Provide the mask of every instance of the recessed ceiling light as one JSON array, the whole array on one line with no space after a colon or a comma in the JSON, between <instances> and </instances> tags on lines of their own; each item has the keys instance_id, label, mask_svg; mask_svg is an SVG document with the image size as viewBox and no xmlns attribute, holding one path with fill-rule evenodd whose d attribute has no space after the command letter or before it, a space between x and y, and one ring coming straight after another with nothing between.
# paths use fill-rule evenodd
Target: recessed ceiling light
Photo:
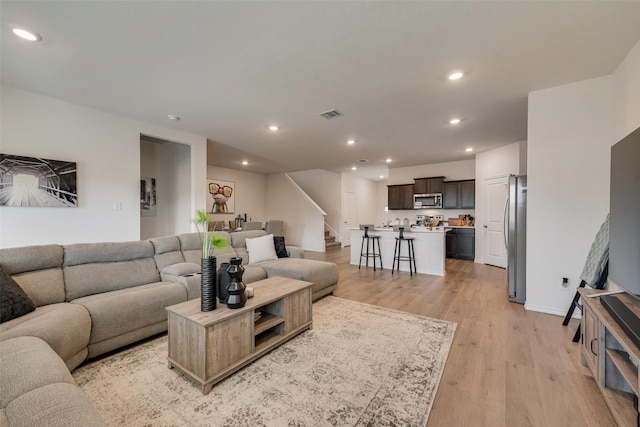
<instances>
[{"instance_id":1,"label":"recessed ceiling light","mask_svg":"<svg viewBox=\"0 0 640 427\"><path fill-rule=\"evenodd\" d=\"M248 165L249 163L249 162L245 160L246 161L242 161L242 165Z\"/></svg>"},{"instance_id":2,"label":"recessed ceiling light","mask_svg":"<svg viewBox=\"0 0 640 427\"><path fill-rule=\"evenodd\" d=\"M269 130L274 131L274 132L279 130L279 127L275 125L270 125L269 128Z\"/></svg>"},{"instance_id":3,"label":"recessed ceiling light","mask_svg":"<svg viewBox=\"0 0 640 427\"><path fill-rule=\"evenodd\" d=\"M380 175L379 177L380 179L384 179L384 175Z\"/></svg>"},{"instance_id":4,"label":"recessed ceiling light","mask_svg":"<svg viewBox=\"0 0 640 427\"><path fill-rule=\"evenodd\" d=\"M357 167L354 166L350 169L354 171L357 170Z\"/></svg>"},{"instance_id":5,"label":"recessed ceiling light","mask_svg":"<svg viewBox=\"0 0 640 427\"><path fill-rule=\"evenodd\" d=\"M463 77L463 72L459 71L455 71L457 72L453 72L448 76L449 80L457 80Z\"/></svg>"},{"instance_id":6,"label":"recessed ceiling light","mask_svg":"<svg viewBox=\"0 0 640 427\"><path fill-rule=\"evenodd\" d=\"M179 121L181 118L179 116L170 114L170 115L167 116L169 120L175 121Z\"/></svg>"},{"instance_id":7,"label":"recessed ceiling light","mask_svg":"<svg viewBox=\"0 0 640 427\"><path fill-rule=\"evenodd\" d=\"M390 158L388 158L384 161L387 163L393 162L392 161L392 159Z\"/></svg>"},{"instance_id":8,"label":"recessed ceiling light","mask_svg":"<svg viewBox=\"0 0 640 427\"><path fill-rule=\"evenodd\" d=\"M26 40L33 41L38 41L42 40L42 38L39 34L23 29L19 28L15 28L12 30L14 34Z\"/></svg>"},{"instance_id":9,"label":"recessed ceiling light","mask_svg":"<svg viewBox=\"0 0 640 427\"><path fill-rule=\"evenodd\" d=\"M453 118L449 120L449 124L454 125L456 125L460 123L461 121L461 119L459 118Z\"/></svg>"},{"instance_id":10,"label":"recessed ceiling light","mask_svg":"<svg viewBox=\"0 0 640 427\"><path fill-rule=\"evenodd\" d=\"M465 149L466 152L470 152L474 150L473 149L472 147L469 147Z\"/></svg>"},{"instance_id":11,"label":"recessed ceiling light","mask_svg":"<svg viewBox=\"0 0 640 427\"><path fill-rule=\"evenodd\" d=\"M356 141L353 139L349 139L348 141L347 139L347 144L351 145L355 144Z\"/></svg>"}]
</instances>

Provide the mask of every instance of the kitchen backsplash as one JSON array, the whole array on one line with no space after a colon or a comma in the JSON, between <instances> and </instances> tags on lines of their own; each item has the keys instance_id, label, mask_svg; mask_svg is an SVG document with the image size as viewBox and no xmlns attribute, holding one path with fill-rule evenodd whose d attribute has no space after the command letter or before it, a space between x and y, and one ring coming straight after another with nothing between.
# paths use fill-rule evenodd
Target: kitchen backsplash
<instances>
[{"instance_id":1,"label":"kitchen backsplash","mask_svg":"<svg viewBox=\"0 0 640 427\"><path fill-rule=\"evenodd\" d=\"M475 217L475 209L413 209L411 210L394 210L384 213L384 221L390 220L392 224L397 217L401 221L405 218L409 219L411 224L415 224L417 215L427 215L429 216L440 215L444 216L445 221L449 218L456 218L460 215L471 215Z\"/></svg>"}]
</instances>

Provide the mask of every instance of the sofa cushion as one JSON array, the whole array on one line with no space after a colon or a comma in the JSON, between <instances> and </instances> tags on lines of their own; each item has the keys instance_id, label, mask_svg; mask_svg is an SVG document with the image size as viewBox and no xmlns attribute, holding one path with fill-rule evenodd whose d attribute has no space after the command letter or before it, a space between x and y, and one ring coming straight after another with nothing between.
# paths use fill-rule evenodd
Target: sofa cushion
<instances>
[{"instance_id":1,"label":"sofa cushion","mask_svg":"<svg viewBox=\"0 0 640 427\"><path fill-rule=\"evenodd\" d=\"M94 263L64 267L64 274L67 301L71 301L82 297L136 286L160 281L160 274L152 257L127 261L104 263Z\"/></svg>"},{"instance_id":2,"label":"sofa cushion","mask_svg":"<svg viewBox=\"0 0 640 427\"><path fill-rule=\"evenodd\" d=\"M306 281L313 283L312 290L314 293L323 288L337 284L339 276L337 265L329 262L296 258L281 258L276 260L262 263L259 266L267 272L268 277L279 276L291 278Z\"/></svg>"},{"instance_id":3,"label":"sofa cushion","mask_svg":"<svg viewBox=\"0 0 640 427\"><path fill-rule=\"evenodd\" d=\"M170 265L185 262L184 257L180 249L180 242L177 236L166 236L168 237L151 238L149 240L154 247L155 252L153 257L156 263L158 270L161 271L166 267Z\"/></svg>"},{"instance_id":4,"label":"sofa cushion","mask_svg":"<svg viewBox=\"0 0 640 427\"><path fill-rule=\"evenodd\" d=\"M13 279L0 268L0 323L8 321L24 315L35 310L36 307L33 302Z\"/></svg>"},{"instance_id":5,"label":"sofa cushion","mask_svg":"<svg viewBox=\"0 0 640 427\"><path fill-rule=\"evenodd\" d=\"M177 304L187 300L187 292L183 284L170 282L157 282L84 297L72 301L73 305L83 306L89 311L92 321L92 330L89 345L89 357L95 356L90 346L159 322L166 321L167 315L165 308L170 305Z\"/></svg>"},{"instance_id":6,"label":"sofa cushion","mask_svg":"<svg viewBox=\"0 0 640 427\"><path fill-rule=\"evenodd\" d=\"M91 331L91 319L88 312L84 307L68 303L60 303L39 307L34 311L16 319L0 324L0 346L4 345L4 341L15 337L28 336L38 337L43 340L66 362L73 359L74 363L68 368L73 368L82 361L84 357L80 360L75 356L87 348Z\"/></svg>"},{"instance_id":7,"label":"sofa cushion","mask_svg":"<svg viewBox=\"0 0 640 427\"><path fill-rule=\"evenodd\" d=\"M32 337L17 337L2 342L0 349L0 382L2 386L0 394L0 407L5 408L12 401L21 395L48 384L63 382L74 384L74 381L66 365L47 343L40 338Z\"/></svg>"},{"instance_id":8,"label":"sofa cushion","mask_svg":"<svg viewBox=\"0 0 640 427\"><path fill-rule=\"evenodd\" d=\"M0 249L0 264L7 274L12 275L23 272L47 269L57 267L61 267L63 259L63 250L62 246L56 245L42 245L40 246L31 246L15 248Z\"/></svg>"},{"instance_id":9,"label":"sofa cushion","mask_svg":"<svg viewBox=\"0 0 640 427\"><path fill-rule=\"evenodd\" d=\"M47 385L29 392L13 400L7 407L5 413L11 427L31 427L35 426L64 427L80 426L85 427L103 427L105 424L85 394L75 385L62 382Z\"/></svg>"},{"instance_id":10,"label":"sofa cushion","mask_svg":"<svg viewBox=\"0 0 640 427\"><path fill-rule=\"evenodd\" d=\"M16 274L12 276L13 278L27 294L32 300L37 307L50 304L61 303L65 301L65 293L63 273L62 268L54 268L27 272Z\"/></svg>"},{"instance_id":11,"label":"sofa cushion","mask_svg":"<svg viewBox=\"0 0 640 427\"><path fill-rule=\"evenodd\" d=\"M15 248L0 249L0 265L5 272L11 276L27 294L37 307L49 304L65 302L64 282L61 268L63 260L63 247L58 245L44 245Z\"/></svg>"},{"instance_id":12,"label":"sofa cushion","mask_svg":"<svg viewBox=\"0 0 640 427\"><path fill-rule=\"evenodd\" d=\"M151 258L154 254L154 249L153 244L149 241L130 241L128 242L109 242L93 243L73 244L63 246L64 252L64 258L63 267L93 263L100 263L119 262L145 258Z\"/></svg>"},{"instance_id":13,"label":"sofa cushion","mask_svg":"<svg viewBox=\"0 0 640 427\"><path fill-rule=\"evenodd\" d=\"M249 255L249 264L253 264L266 261L278 259L275 249L273 235L271 234L253 238L249 238L245 239L247 251Z\"/></svg>"},{"instance_id":14,"label":"sofa cushion","mask_svg":"<svg viewBox=\"0 0 640 427\"><path fill-rule=\"evenodd\" d=\"M245 271L243 275L243 283L247 284L261 280L266 279L267 275L266 271L262 268L258 266L245 266Z\"/></svg>"}]
</instances>

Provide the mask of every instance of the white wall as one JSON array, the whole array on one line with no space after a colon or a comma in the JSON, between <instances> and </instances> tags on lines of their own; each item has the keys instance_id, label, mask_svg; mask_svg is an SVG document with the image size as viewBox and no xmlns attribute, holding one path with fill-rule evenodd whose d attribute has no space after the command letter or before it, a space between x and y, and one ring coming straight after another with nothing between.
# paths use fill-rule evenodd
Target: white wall
<instances>
[{"instance_id":1,"label":"white wall","mask_svg":"<svg viewBox=\"0 0 640 427\"><path fill-rule=\"evenodd\" d=\"M347 173L342 173L342 182L341 201L342 195L346 192L355 194L356 208L355 225L375 223L377 215L376 214L377 186L375 181L370 180ZM341 231L342 235L350 231L341 226ZM345 219L343 215L341 223L344 225Z\"/></svg>"},{"instance_id":2,"label":"white wall","mask_svg":"<svg viewBox=\"0 0 640 427\"><path fill-rule=\"evenodd\" d=\"M640 126L640 42L639 40L629 53L618 67L614 73L613 86L614 109L613 112L613 138L612 145L636 129Z\"/></svg>"},{"instance_id":3,"label":"white wall","mask_svg":"<svg viewBox=\"0 0 640 427\"><path fill-rule=\"evenodd\" d=\"M483 226L485 224L484 205L484 182L486 179L495 178L512 174L517 175L522 175L526 174L526 157L527 145L526 141L521 141L481 153L476 155L476 165L475 169L476 177L476 196L475 207L476 229L475 262L485 263L485 230Z\"/></svg>"},{"instance_id":4,"label":"white wall","mask_svg":"<svg viewBox=\"0 0 640 427\"><path fill-rule=\"evenodd\" d=\"M342 185L342 176L338 173L318 169L291 173L287 174L327 213L324 220L330 228L336 231L331 235L335 235L337 241L341 241L341 223L342 205L340 189Z\"/></svg>"},{"instance_id":5,"label":"white wall","mask_svg":"<svg viewBox=\"0 0 640 427\"><path fill-rule=\"evenodd\" d=\"M572 290L579 284L579 278L592 242L609 209L610 148L612 141L613 84L611 75L599 78L534 92L529 95L528 148L527 265L527 309L564 315L572 300L574 293L561 287L562 277L568 277Z\"/></svg>"},{"instance_id":6,"label":"white wall","mask_svg":"<svg viewBox=\"0 0 640 427\"><path fill-rule=\"evenodd\" d=\"M325 213L287 174L273 174L267 176L268 195L265 206L265 210L271 219L283 219L285 224L284 231L286 243L298 246L305 250L321 252L325 252L324 233L324 219Z\"/></svg>"},{"instance_id":7,"label":"white wall","mask_svg":"<svg viewBox=\"0 0 640 427\"><path fill-rule=\"evenodd\" d=\"M244 219L244 214L247 213L247 221L257 221L263 223L270 219L280 219L278 218L267 218L265 214L265 204L267 196L267 176L263 174L224 168L208 165L207 170L207 179L216 179L234 182L235 186L233 196L235 199L235 209L234 213L224 214L212 214L210 220L223 221L228 225L228 221L233 220L239 213ZM206 198L211 198L207 186L205 182L202 187L202 192ZM207 207L203 205L203 210Z\"/></svg>"},{"instance_id":8,"label":"white wall","mask_svg":"<svg viewBox=\"0 0 640 427\"><path fill-rule=\"evenodd\" d=\"M140 237L139 183L140 175L140 133L191 146L191 188L190 212L204 203L204 194L196 189L195 183L205 181L206 157L206 138L121 117L2 85L1 110L0 151L3 153L77 162L78 208L28 208L0 207L0 247L12 247L38 244L136 240ZM122 202L122 210L114 210L114 202Z\"/></svg>"},{"instance_id":9,"label":"white wall","mask_svg":"<svg viewBox=\"0 0 640 427\"><path fill-rule=\"evenodd\" d=\"M190 146L169 142L158 144L145 141L140 141L141 160L140 171L142 177L156 178L157 198L156 216L142 216L140 220L140 238L145 239L153 237L172 235L191 231L191 217L193 213L190 209Z\"/></svg>"},{"instance_id":10,"label":"white wall","mask_svg":"<svg viewBox=\"0 0 640 427\"><path fill-rule=\"evenodd\" d=\"M640 126L640 40L627 55L612 75L534 92L529 95L528 163L527 292L527 309L564 315L570 304L592 242L598 229L609 210L610 147L622 138ZM569 277L571 290L563 293L560 283L562 277Z\"/></svg>"}]
</instances>

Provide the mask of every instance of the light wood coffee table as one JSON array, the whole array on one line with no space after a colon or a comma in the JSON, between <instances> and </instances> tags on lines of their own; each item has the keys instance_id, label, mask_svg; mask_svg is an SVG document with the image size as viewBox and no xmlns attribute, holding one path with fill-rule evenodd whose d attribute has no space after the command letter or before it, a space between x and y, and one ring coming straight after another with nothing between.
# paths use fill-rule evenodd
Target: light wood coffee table
<instances>
[{"instance_id":1,"label":"light wood coffee table","mask_svg":"<svg viewBox=\"0 0 640 427\"><path fill-rule=\"evenodd\" d=\"M312 328L312 283L281 277L274 277L250 284L254 289L254 297L247 300L245 307L238 309L231 309L220 303L215 311L201 312L199 298L168 307L168 356L169 368L176 368L185 373L201 386L202 394L208 394L216 383L303 331ZM260 319L255 320L257 313Z\"/></svg>"}]
</instances>

